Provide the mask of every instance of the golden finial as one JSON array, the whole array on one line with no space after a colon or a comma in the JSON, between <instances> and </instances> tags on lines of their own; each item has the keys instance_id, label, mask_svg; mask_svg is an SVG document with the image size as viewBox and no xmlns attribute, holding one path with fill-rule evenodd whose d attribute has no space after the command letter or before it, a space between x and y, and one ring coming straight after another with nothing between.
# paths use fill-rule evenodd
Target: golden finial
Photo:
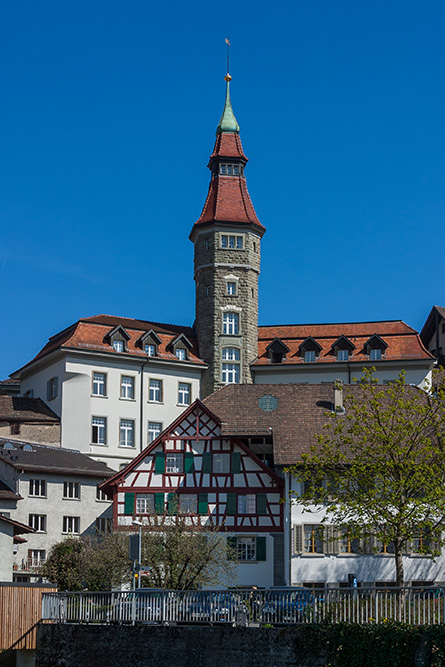
<instances>
[{"instance_id":1,"label":"golden finial","mask_svg":"<svg viewBox=\"0 0 445 667\"><path fill-rule=\"evenodd\" d=\"M226 82L230 82L232 79L231 75L228 72L224 78Z\"/></svg>"}]
</instances>

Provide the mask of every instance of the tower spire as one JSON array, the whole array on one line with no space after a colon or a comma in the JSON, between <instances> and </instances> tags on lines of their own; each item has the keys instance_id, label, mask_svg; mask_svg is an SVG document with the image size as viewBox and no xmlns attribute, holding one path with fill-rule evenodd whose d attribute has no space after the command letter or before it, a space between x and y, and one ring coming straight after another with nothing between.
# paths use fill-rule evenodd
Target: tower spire
<instances>
[{"instance_id":1,"label":"tower spire","mask_svg":"<svg viewBox=\"0 0 445 667\"><path fill-rule=\"evenodd\" d=\"M217 136L224 132L239 133L240 129L238 122L236 120L232 107L230 97L230 82L232 78L228 72L225 77L226 85L226 89L225 106L216 131Z\"/></svg>"}]
</instances>

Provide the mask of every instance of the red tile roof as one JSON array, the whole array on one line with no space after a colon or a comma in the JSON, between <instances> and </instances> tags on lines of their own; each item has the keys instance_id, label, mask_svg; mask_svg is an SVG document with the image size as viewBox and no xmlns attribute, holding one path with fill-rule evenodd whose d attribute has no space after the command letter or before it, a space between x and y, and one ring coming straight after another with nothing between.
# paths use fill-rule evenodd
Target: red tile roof
<instances>
[{"instance_id":1,"label":"red tile roof","mask_svg":"<svg viewBox=\"0 0 445 667\"><path fill-rule=\"evenodd\" d=\"M183 332L193 346L189 351L189 361L204 365L203 361L198 357L196 337L192 328L187 326L172 325L120 317L103 315L80 319L80 320L66 329L50 338L48 342L36 356L33 361L41 358L60 347L95 351L102 351L114 354L128 354L136 357L147 358L145 351L141 346L136 344L140 337L151 330L155 331L161 340L156 358L167 360L178 361L171 349L167 349L179 334ZM126 344L127 348L125 353L117 353L110 344L104 340L108 332L116 326L122 326L130 337Z\"/></svg>"},{"instance_id":2,"label":"red tile roof","mask_svg":"<svg viewBox=\"0 0 445 667\"><path fill-rule=\"evenodd\" d=\"M369 361L364 345L372 335L376 334L386 342L387 346L383 360L418 359L430 360L434 358L425 348L417 332L400 320L394 321L384 321L345 323L262 326L258 328L258 358L253 365L266 365L270 363L267 351L268 345L277 337L290 348L283 363L285 365L303 363L299 347L304 340L310 336L322 347L319 358L313 363L334 362L335 358L332 349L333 344L342 335L348 338L355 346L351 361L362 362Z\"/></svg>"},{"instance_id":3,"label":"red tile roof","mask_svg":"<svg viewBox=\"0 0 445 667\"><path fill-rule=\"evenodd\" d=\"M32 398L16 396L0 396L0 421L14 421L38 423L60 423L59 417L39 398Z\"/></svg>"}]
</instances>

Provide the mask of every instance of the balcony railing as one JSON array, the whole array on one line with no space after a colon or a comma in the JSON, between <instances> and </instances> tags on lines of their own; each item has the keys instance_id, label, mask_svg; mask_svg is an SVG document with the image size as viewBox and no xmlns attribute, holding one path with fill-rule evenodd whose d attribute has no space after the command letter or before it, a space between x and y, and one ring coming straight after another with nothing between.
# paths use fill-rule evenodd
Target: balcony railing
<instances>
[{"instance_id":1,"label":"balcony railing","mask_svg":"<svg viewBox=\"0 0 445 667\"><path fill-rule=\"evenodd\" d=\"M19 565L17 569L24 571L33 571L38 569L45 563L46 559L29 557L29 558L22 559L20 566Z\"/></svg>"},{"instance_id":2,"label":"balcony railing","mask_svg":"<svg viewBox=\"0 0 445 667\"><path fill-rule=\"evenodd\" d=\"M411 588L373 588L338 588L322 589L294 588L265 590L175 591L144 589L128 592L45 593L42 598L42 619L58 622L101 623L188 624L195 623L245 625L285 625L315 623L356 623L365 624L395 621L416 625L430 625L445 623L445 588L439 587Z\"/></svg>"}]
</instances>

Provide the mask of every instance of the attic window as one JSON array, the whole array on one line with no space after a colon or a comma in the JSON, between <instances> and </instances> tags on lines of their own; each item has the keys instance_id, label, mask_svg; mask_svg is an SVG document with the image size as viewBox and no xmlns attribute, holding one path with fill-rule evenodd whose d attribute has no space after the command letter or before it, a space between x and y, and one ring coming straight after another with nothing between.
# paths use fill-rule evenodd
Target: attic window
<instances>
[{"instance_id":1,"label":"attic window","mask_svg":"<svg viewBox=\"0 0 445 667\"><path fill-rule=\"evenodd\" d=\"M182 361L186 360L187 356L187 354L186 349L182 348L177 348L175 352L176 356L178 359L178 360Z\"/></svg>"},{"instance_id":2,"label":"attic window","mask_svg":"<svg viewBox=\"0 0 445 667\"><path fill-rule=\"evenodd\" d=\"M152 329L144 334L137 340L136 345L141 347L149 357L154 357L158 355L158 347L161 343L161 339Z\"/></svg>"},{"instance_id":3,"label":"attic window","mask_svg":"<svg viewBox=\"0 0 445 667\"><path fill-rule=\"evenodd\" d=\"M286 353L289 352L289 349L285 343L278 338L276 338L267 346L266 350L271 363L282 363L286 358Z\"/></svg>"},{"instance_id":4,"label":"attic window","mask_svg":"<svg viewBox=\"0 0 445 667\"><path fill-rule=\"evenodd\" d=\"M309 336L300 344L299 349L300 355L305 363L311 363L315 362L320 355L322 348L320 344L313 338Z\"/></svg>"},{"instance_id":5,"label":"attic window","mask_svg":"<svg viewBox=\"0 0 445 667\"><path fill-rule=\"evenodd\" d=\"M306 350L304 353L304 362L307 363L315 362L316 358L316 351L314 350Z\"/></svg>"},{"instance_id":6,"label":"attic window","mask_svg":"<svg viewBox=\"0 0 445 667\"><path fill-rule=\"evenodd\" d=\"M130 335L126 331L120 324L107 333L104 339L104 341L109 343L116 352L125 352L127 343L130 339Z\"/></svg>"},{"instance_id":7,"label":"attic window","mask_svg":"<svg viewBox=\"0 0 445 667\"><path fill-rule=\"evenodd\" d=\"M156 356L156 346L152 344L145 344L145 348L144 348L147 355L147 356L152 357Z\"/></svg>"},{"instance_id":8,"label":"attic window","mask_svg":"<svg viewBox=\"0 0 445 667\"><path fill-rule=\"evenodd\" d=\"M381 360L385 353L387 347L387 343L377 334L373 334L368 340L365 344L365 350L368 355L370 360L375 361Z\"/></svg>"},{"instance_id":9,"label":"attic window","mask_svg":"<svg viewBox=\"0 0 445 667\"><path fill-rule=\"evenodd\" d=\"M352 355L355 345L346 336L342 335L334 342L331 349L333 353L336 357L337 361L348 361Z\"/></svg>"},{"instance_id":10,"label":"attic window","mask_svg":"<svg viewBox=\"0 0 445 667\"><path fill-rule=\"evenodd\" d=\"M382 358L382 350L378 348L373 348L375 349L370 349L370 355L369 353L370 360L381 360Z\"/></svg>"},{"instance_id":11,"label":"attic window","mask_svg":"<svg viewBox=\"0 0 445 667\"><path fill-rule=\"evenodd\" d=\"M114 340L113 343L113 347L116 352L124 352L124 341L120 340Z\"/></svg>"},{"instance_id":12,"label":"attic window","mask_svg":"<svg viewBox=\"0 0 445 667\"><path fill-rule=\"evenodd\" d=\"M340 361L348 361L349 359L349 350L345 349L339 349L337 352L337 360Z\"/></svg>"}]
</instances>

